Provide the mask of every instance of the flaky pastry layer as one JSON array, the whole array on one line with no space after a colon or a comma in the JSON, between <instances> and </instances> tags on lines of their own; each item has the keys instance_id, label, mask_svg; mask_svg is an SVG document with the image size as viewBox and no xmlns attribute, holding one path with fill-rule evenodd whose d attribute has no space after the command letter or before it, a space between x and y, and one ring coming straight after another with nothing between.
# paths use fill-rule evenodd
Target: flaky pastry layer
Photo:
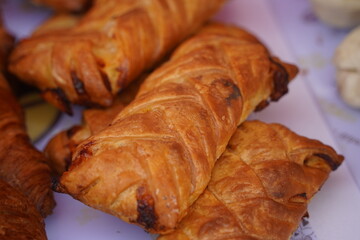
<instances>
[{"instance_id":1,"label":"flaky pastry layer","mask_svg":"<svg viewBox=\"0 0 360 240\"><path fill-rule=\"evenodd\" d=\"M172 56L170 60L155 71L144 81L135 99L115 117L111 125L84 141L76 148L70 169L61 176L59 190L68 193L85 204L112 214L126 221L140 225L150 232L166 233L172 231L178 223L186 214L189 206L198 198L209 182L212 169L216 160L223 152L230 138L240 123L244 121L253 110L263 108L271 100L277 100L287 92L287 85L297 72L297 67L284 63L269 54L268 50L252 35L246 31L234 26L212 23L203 28L199 33L181 45Z\"/></svg>"},{"instance_id":2,"label":"flaky pastry layer","mask_svg":"<svg viewBox=\"0 0 360 240\"><path fill-rule=\"evenodd\" d=\"M50 214L55 204L51 188L50 170L46 163L44 155L37 150L31 143L26 131L24 116L22 110L15 97L4 75L4 71L8 53L12 45L13 40L1 25L0 30L0 120L0 179L4 180L19 191L27 196L30 202L32 202L43 216Z\"/></svg>"},{"instance_id":3,"label":"flaky pastry layer","mask_svg":"<svg viewBox=\"0 0 360 240\"><path fill-rule=\"evenodd\" d=\"M5 240L18 240L22 239L41 240L46 240L45 225L42 217L35 207L32 202L29 201L27 197L4 181L0 179L0 239Z\"/></svg>"},{"instance_id":4,"label":"flaky pastry layer","mask_svg":"<svg viewBox=\"0 0 360 240\"><path fill-rule=\"evenodd\" d=\"M121 0L96 0L89 11L72 27L63 31L51 31L46 34L36 34L28 39L22 40L11 55L9 69L22 80L39 88L43 93L44 98L66 112L71 113L71 103L98 106L110 106L115 95L143 72L153 67L180 42L193 33L209 18L219 9L225 0Z\"/></svg>"},{"instance_id":5,"label":"flaky pastry layer","mask_svg":"<svg viewBox=\"0 0 360 240\"><path fill-rule=\"evenodd\" d=\"M331 171L336 169L343 161L343 156L339 155L330 147L318 141L300 136L280 124L268 124L258 121L247 121L240 126L232 137L225 151L215 165L210 182L206 190L191 207L189 213L178 226L175 232L158 238L160 240L206 240L215 239L220 240L225 239L250 240L288 240L296 229L307 210L308 203L321 187L329 175Z\"/></svg>"}]
</instances>

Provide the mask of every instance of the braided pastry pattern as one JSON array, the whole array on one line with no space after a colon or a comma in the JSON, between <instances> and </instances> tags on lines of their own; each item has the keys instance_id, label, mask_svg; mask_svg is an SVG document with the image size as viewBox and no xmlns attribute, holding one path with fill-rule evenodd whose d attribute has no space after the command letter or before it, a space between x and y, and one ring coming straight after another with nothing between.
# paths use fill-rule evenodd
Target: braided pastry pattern
<instances>
[{"instance_id":1,"label":"braided pastry pattern","mask_svg":"<svg viewBox=\"0 0 360 240\"><path fill-rule=\"evenodd\" d=\"M97 0L89 11L72 27L63 31L51 31L47 34L37 34L20 42L10 57L9 69L22 80L39 88L47 100L65 112L71 113L71 103L100 106L110 106L116 94L144 71L153 67L180 42L196 30L219 9L225 0L121 0Z\"/></svg>"},{"instance_id":2,"label":"braided pastry pattern","mask_svg":"<svg viewBox=\"0 0 360 240\"><path fill-rule=\"evenodd\" d=\"M337 154L334 149L318 141L300 136L279 124L268 124L258 121L246 121L240 126L232 137L225 151L215 165L211 179L207 188L199 198L191 207L189 213L178 226L175 232L157 239L162 240L169 240L239 239L247 239L270 240L289 239L298 226L302 217L306 214L308 203L327 179L331 171L336 169L343 162L343 156Z\"/></svg>"},{"instance_id":3,"label":"braided pastry pattern","mask_svg":"<svg viewBox=\"0 0 360 240\"><path fill-rule=\"evenodd\" d=\"M175 52L170 60L150 75L143 83L135 99L116 116L111 125L80 144L76 149L70 169L62 175L59 189L70 194L84 203L115 215L127 221L141 225L149 231L165 233L171 231L186 213L188 208L204 190L210 179L212 169L217 158L221 155L237 126L258 106L264 107L269 99L276 100L287 91L287 84L296 74L297 70L295 66L283 63L270 56L266 48L253 36L247 32L236 27L213 23L207 26L198 34L181 45Z\"/></svg>"}]
</instances>

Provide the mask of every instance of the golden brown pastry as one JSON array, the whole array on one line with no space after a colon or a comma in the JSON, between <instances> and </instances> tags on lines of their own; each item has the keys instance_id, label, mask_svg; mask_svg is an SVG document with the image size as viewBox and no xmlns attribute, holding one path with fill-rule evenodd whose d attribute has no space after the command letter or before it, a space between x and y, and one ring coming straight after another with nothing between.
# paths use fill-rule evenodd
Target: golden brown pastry
<instances>
[{"instance_id":1,"label":"golden brown pastry","mask_svg":"<svg viewBox=\"0 0 360 240\"><path fill-rule=\"evenodd\" d=\"M83 11L91 4L92 0L32 0L33 3L39 5L47 6L59 12L79 12Z\"/></svg>"},{"instance_id":2,"label":"golden brown pastry","mask_svg":"<svg viewBox=\"0 0 360 240\"><path fill-rule=\"evenodd\" d=\"M224 153L216 163L212 173L211 181L205 191L191 207L189 213L179 225L175 232L158 238L160 240L179 240L232 239L243 240L253 239L274 240L289 239L298 226L307 209L308 202L320 188L328 177L330 172L338 167L343 162L343 157L339 155L329 146L325 145L318 141L299 136L280 124L268 124L258 121L247 121L240 126L231 139Z\"/></svg>"},{"instance_id":3,"label":"golden brown pastry","mask_svg":"<svg viewBox=\"0 0 360 240\"><path fill-rule=\"evenodd\" d=\"M17 102L3 74L4 66L7 53L12 42L11 38L1 26L0 29L0 45L1 52L0 61L1 65L0 80L0 179L2 179L27 196L40 212L44 216L50 214L55 204L54 201L52 191L50 188L51 184L50 174L50 170L46 163L44 155L37 150L32 145L26 131L24 116L21 107Z\"/></svg>"},{"instance_id":4,"label":"golden brown pastry","mask_svg":"<svg viewBox=\"0 0 360 240\"><path fill-rule=\"evenodd\" d=\"M266 48L252 35L237 27L214 23L206 26L198 34L182 44L175 52L169 61L152 73L143 83L135 99L117 115L111 125L83 142L77 147L69 170L62 175L58 190L71 194L75 198L88 205L114 215L126 221L140 225L150 232L166 233L172 231L186 213L188 208L204 190L208 183L215 160L221 155L237 126L257 107L264 107L270 99L277 100L287 91L287 83L297 74L297 68L271 56Z\"/></svg>"},{"instance_id":5,"label":"golden brown pastry","mask_svg":"<svg viewBox=\"0 0 360 240\"><path fill-rule=\"evenodd\" d=\"M76 125L68 129L58 133L49 141L44 150L45 155L48 162L53 171L53 176L58 177L62 175L64 171L66 171L71 163L71 159L72 153L79 144L90 136L99 132L103 129L108 126L120 111L134 99L140 85L145 78L140 78L133 82L123 91L117 96L112 106L104 109L98 108L87 109L83 111L83 121L82 125Z\"/></svg>"},{"instance_id":6,"label":"golden brown pastry","mask_svg":"<svg viewBox=\"0 0 360 240\"><path fill-rule=\"evenodd\" d=\"M55 135L49 142L44 149L44 153L51 168L52 168L54 176L61 176L64 171L67 170L71 162L72 153L76 147L78 145L83 141L92 135L98 132L110 124L115 117L126 105L121 102L115 100L114 104L110 107L105 109L88 109L83 112L83 125L76 125L66 130L60 132Z\"/></svg>"},{"instance_id":7,"label":"golden brown pastry","mask_svg":"<svg viewBox=\"0 0 360 240\"><path fill-rule=\"evenodd\" d=\"M93 6L75 26L65 32L53 32L32 37L24 40L17 46L10 59L10 70L20 78L29 84L37 86L43 93L44 98L66 112L71 113L70 102L80 104L96 106L110 106L115 95L143 72L151 68L185 38L196 31L210 17L219 9L225 0L136 0L96 0Z\"/></svg>"},{"instance_id":8,"label":"golden brown pastry","mask_svg":"<svg viewBox=\"0 0 360 240\"><path fill-rule=\"evenodd\" d=\"M21 193L2 180L0 178L0 239L3 240L46 240L45 226L42 217L33 204Z\"/></svg>"}]
</instances>

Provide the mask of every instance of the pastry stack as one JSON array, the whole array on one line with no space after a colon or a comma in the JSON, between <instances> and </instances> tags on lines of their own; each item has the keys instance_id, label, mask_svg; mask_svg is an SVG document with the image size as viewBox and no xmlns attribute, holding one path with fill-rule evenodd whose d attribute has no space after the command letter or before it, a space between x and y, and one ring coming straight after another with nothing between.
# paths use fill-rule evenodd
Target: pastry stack
<instances>
[{"instance_id":1,"label":"pastry stack","mask_svg":"<svg viewBox=\"0 0 360 240\"><path fill-rule=\"evenodd\" d=\"M147 232L159 234L159 239L289 239L306 213L308 203L333 171L342 163L343 159L333 148L316 140L305 138L278 124L268 124L258 121L246 121L251 112L263 110L271 101L277 101L288 92L288 85L295 77L298 71L297 67L278 58L269 51L256 36L239 27L209 20L224 4L225 0L106 0L94 0L89 10L77 15L56 15L43 25L30 37L19 42L9 57L8 69L21 80L38 88L44 98L64 112L71 114L73 103L89 107L83 114L84 124L62 131L50 141L44 151L54 179L53 189L71 196L87 205L144 228Z\"/></svg>"}]
</instances>

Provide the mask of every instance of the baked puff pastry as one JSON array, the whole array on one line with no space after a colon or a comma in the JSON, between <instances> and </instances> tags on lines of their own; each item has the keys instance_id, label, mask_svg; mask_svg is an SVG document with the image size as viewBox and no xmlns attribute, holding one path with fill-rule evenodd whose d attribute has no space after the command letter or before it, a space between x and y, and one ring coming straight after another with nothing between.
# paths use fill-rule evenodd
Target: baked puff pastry
<instances>
[{"instance_id":1,"label":"baked puff pastry","mask_svg":"<svg viewBox=\"0 0 360 240\"><path fill-rule=\"evenodd\" d=\"M21 240L25 239L38 240L46 240L45 225L42 217L35 207L24 195L8 184L4 181L0 179L0 239L5 240Z\"/></svg>"},{"instance_id":2,"label":"baked puff pastry","mask_svg":"<svg viewBox=\"0 0 360 240\"><path fill-rule=\"evenodd\" d=\"M343 157L339 155L329 146L325 145L318 141L300 136L279 124L268 124L258 121L249 121L242 124L232 137L224 153L216 163L212 173L211 181L205 191L191 207L189 213L179 225L175 232L159 237L158 240L169 240L242 239L274 240L289 239L298 226L307 209L308 203L327 179L331 171L336 169L343 162Z\"/></svg>"},{"instance_id":3,"label":"baked puff pastry","mask_svg":"<svg viewBox=\"0 0 360 240\"><path fill-rule=\"evenodd\" d=\"M252 35L238 27L212 23L203 28L198 34L182 44L175 52L169 61L156 70L144 81L135 99L116 116L111 125L84 141L76 148L69 171L65 172L60 179L58 190L68 193L85 204L112 214L126 221L137 224L154 233L166 233L172 231L186 213L188 208L204 190L208 183L215 160L221 155L236 128L257 106L264 107L269 99L278 100L287 90L287 83L297 74L297 68L269 55L268 50Z\"/></svg>"},{"instance_id":4,"label":"baked puff pastry","mask_svg":"<svg viewBox=\"0 0 360 240\"><path fill-rule=\"evenodd\" d=\"M82 112L82 125L76 125L66 130L64 130L58 133L49 141L44 150L45 155L49 165L52 169L52 175L55 177L59 177L67 170L71 163L72 153L78 145L89 137L99 132L108 126L121 110L133 100L137 92L140 85L144 78L140 78L134 81L123 91L117 96L112 106L108 108L95 108L87 109Z\"/></svg>"},{"instance_id":5,"label":"baked puff pastry","mask_svg":"<svg viewBox=\"0 0 360 240\"><path fill-rule=\"evenodd\" d=\"M61 176L63 172L67 170L71 162L72 153L78 145L92 135L95 134L104 128L108 126L115 117L125 106L122 102L116 101L111 108L103 109L90 109L83 112L83 125L76 125L66 130L64 130L58 133L49 141L44 150L44 153L48 162L48 164L52 170L52 174L55 178Z\"/></svg>"},{"instance_id":6,"label":"baked puff pastry","mask_svg":"<svg viewBox=\"0 0 360 240\"><path fill-rule=\"evenodd\" d=\"M0 62L0 123L0 178L4 180L18 190L27 196L43 216L50 214L55 204L51 188L50 170L46 163L44 155L37 150L31 143L26 131L24 116L21 108L14 96L7 81L4 76L4 66L6 62L6 56L12 44L12 39L1 26L0 28L0 47L1 51Z\"/></svg>"},{"instance_id":7,"label":"baked puff pastry","mask_svg":"<svg viewBox=\"0 0 360 240\"><path fill-rule=\"evenodd\" d=\"M31 37L20 42L13 52L10 59L9 70L29 84L37 86L43 93L44 98L65 112L71 113L71 107L70 102L79 104L95 106L110 106L116 94L144 71L151 68L158 62L186 37L198 30L201 25L217 11L225 0L131 0L96 0L93 6L75 26L65 32L52 32Z\"/></svg>"}]
</instances>

